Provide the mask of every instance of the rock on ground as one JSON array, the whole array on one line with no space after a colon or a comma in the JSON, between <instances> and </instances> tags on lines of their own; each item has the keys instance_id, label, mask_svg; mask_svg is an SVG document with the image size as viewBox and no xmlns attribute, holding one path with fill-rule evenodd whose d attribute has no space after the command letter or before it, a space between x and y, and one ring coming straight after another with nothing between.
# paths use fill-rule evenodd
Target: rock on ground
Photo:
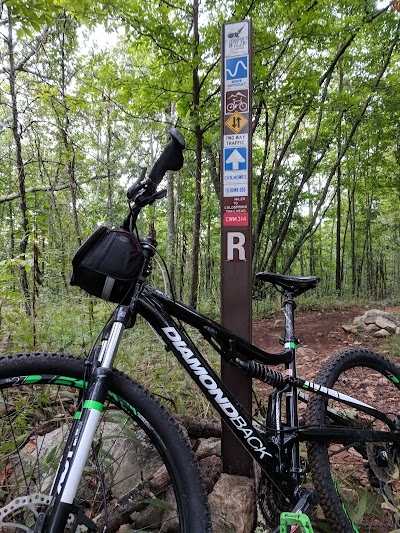
<instances>
[{"instance_id":1,"label":"rock on ground","mask_svg":"<svg viewBox=\"0 0 400 533\"><path fill-rule=\"evenodd\" d=\"M376 337L385 337L391 335L400 333L400 320L394 315L388 312L377 309L371 309L364 313L364 315L354 318L354 326Z\"/></svg>"},{"instance_id":2,"label":"rock on ground","mask_svg":"<svg viewBox=\"0 0 400 533\"><path fill-rule=\"evenodd\" d=\"M237 533L253 533L256 520L256 506L254 484L253 480L247 477L222 474L221 475L209 497L209 501L213 522L213 529L214 533L225 533L229 531Z\"/></svg>"}]
</instances>

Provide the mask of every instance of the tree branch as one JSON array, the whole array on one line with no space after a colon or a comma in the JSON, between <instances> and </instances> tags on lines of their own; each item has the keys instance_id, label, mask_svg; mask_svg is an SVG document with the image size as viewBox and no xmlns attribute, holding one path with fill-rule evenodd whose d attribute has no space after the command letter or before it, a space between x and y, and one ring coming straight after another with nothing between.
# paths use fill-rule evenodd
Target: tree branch
<instances>
[{"instance_id":1,"label":"tree branch","mask_svg":"<svg viewBox=\"0 0 400 533\"><path fill-rule=\"evenodd\" d=\"M39 186L28 188L25 191L26 194L30 193L43 192L52 192L64 190L70 188L70 184L58 184L60 185ZM7 195L0 196L0 205L20 198L20 192L14 192ZM79 185L82 185L97 180L105 179L108 177L105 175L100 175L88 179L84 181Z\"/></svg>"},{"instance_id":2,"label":"tree branch","mask_svg":"<svg viewBox=\"0 0 400 533\"><path fill-rule=\"evenodd\" d=\"M328 193L331 182L343 158L346 153L355 134L372 100L382 78L388 66L395 47L399 40L400 22L396 29L396 33L386 56L381 70L376 79L371 92L367 98L364 105L351 130L342 149L341 150L330 172L318 204L312 218L307 227L299 238L290 257L287 261L282 272L286 272L296 257L301 247L309 237L313 229L314 225Z\"/></svg>"}]
</instances>

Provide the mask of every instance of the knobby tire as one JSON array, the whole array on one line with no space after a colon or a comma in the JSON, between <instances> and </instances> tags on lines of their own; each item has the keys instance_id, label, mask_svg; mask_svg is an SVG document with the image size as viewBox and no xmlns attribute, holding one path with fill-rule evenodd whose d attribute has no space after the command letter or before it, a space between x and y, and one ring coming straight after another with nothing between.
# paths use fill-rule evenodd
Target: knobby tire
<instances>
[{"instance_id":1,"label":"knobby tire","mask_svg":"<svg viewBox=\"0 0 400 533\"><path fill-rule=\"evenodd\" d=\"M129 523L135 531L198 533L211 532L210 515L205 492L193 452L176 422L151 394L123 373L114 370L107 402L104 406L102 419L93 443L91 456L87 464L77 492L75 514L71 513L69 523L65 531L73 531L78 508L95 523L97 531L115 532L123 524ZM0 529L8 533L33 530L38 512L42 512L48 504L48 496L70 424L75 414L84 374L84 359L61 354L18 354L0 358Z\"/></svg>"},{"instance_id":2,"label":"knobby tire","mask_svg":"<svg viewBox=\"0 0 400 533\"><path fill-rule=\"evenodd\" d=\"M311 443L308 447L308 458L313 479L325 517L330 522L332 530L336 533L371 533L387 533L400 527L400 441L394 443L366 443L349 442L344 444L320 442ZM400 422L400 368L382 356L367 350L349 350L334 357L322 368L315 381L320 384L351 396L372 406L387 414L391 420ZM383 422L354 408L314 394L309 401L308 412L308 424L318 426L336 424L335 415L339 414L347 425L354 427L390 431L389 427Z\"/></svg>"}]
</instances>

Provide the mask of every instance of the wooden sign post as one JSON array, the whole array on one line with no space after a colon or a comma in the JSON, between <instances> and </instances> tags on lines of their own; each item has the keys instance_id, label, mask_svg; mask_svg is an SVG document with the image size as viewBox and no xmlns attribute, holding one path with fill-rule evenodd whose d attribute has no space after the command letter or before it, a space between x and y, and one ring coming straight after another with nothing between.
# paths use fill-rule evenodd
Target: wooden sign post
<instances>
[{"instance_id":1,"label":"wooden sign post","mask_svg":"<svg viewBox=\"0 0 400 533\"><path fill-rule=\"evenodd\" d=\"M252 301L251 294L251 216L252 212L251 203L251 132L252 84L251 71L252 59L251 55L252 29L250 20L223 24L222 31L221 105L221 174L222 178L221 191L221 301L222 325L251 342ZM230 474L249 476L251 471L251 458L227 427L223 424L222 433L222 453L223 471ZM221 373L223 381L247 411L251 412L252 391L250 378L244 375L237 369L222 361Z\"/></svg>"}]
</instances>

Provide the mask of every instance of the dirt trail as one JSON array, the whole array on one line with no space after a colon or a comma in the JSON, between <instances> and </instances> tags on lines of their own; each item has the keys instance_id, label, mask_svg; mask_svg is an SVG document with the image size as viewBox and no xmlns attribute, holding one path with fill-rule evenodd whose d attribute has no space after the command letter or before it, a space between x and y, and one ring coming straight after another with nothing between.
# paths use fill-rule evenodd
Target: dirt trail
<instances>
[{"instance_id":1,"label":"dirt trail","mask_svg":"<svg viewBox=\"0 0 400 533\"><path fill-rule=\"evenodd\" d=\"M354 348L365 348L379 351L379 340L371 336L355 336L344 331L341 326L351 324L356 316L364 315L365 309L353 307L345 309L301 312L296 313L296 334L301 341L298 351L298 375L312 379L323 363L333 355L338 352ZM278 341L283 332L283 315L277 316L254 323L253 328L253 342L262 349L272 352L279 352L282 348ZM391 311L400 311L400 307L384 310Z\"/></svg>"}]
</instances>

